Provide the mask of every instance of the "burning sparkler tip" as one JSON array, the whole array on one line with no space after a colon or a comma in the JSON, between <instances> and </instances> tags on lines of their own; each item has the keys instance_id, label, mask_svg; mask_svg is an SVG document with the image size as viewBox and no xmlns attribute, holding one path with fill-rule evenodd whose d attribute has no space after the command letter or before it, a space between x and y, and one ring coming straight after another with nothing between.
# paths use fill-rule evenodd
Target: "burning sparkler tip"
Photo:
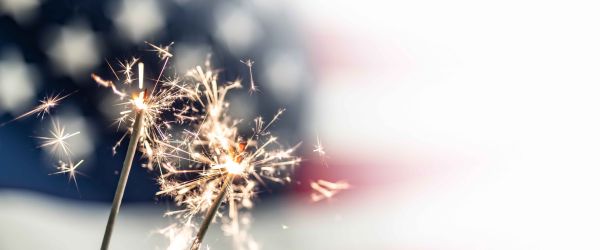
<instances>
[{"instance_id":1,"label":"burning sparkler tip","mask_svg":"<svg viewBox=\"0 0 600 250\"><path fill-rule=\"evenodd\" d=\"M251 221L246 217L238 216L238 210L252 208L258 184L267 185L266 180L282 184L291 182L290 171L301 159L292 155L294 148L283 148L267 130L282 114L286 109L279 109L270 122L264 123L262 118L255 119L255 134L243 140L238 132L240 122L228 116L229 103L226 98L229 90L242 87L242 79L225 83L218 80L219 71L212 69L208 59L202 67L198 66L188 72L185 80L165 80L161 78L163 68L150 92L144 90L144 64L134 57L131 61L119 62L123 69L118 72L125 76L121 82L126 85L124 90L118 89L113 82L92 74L92 78L102 86L112 89L115 94L128 100L122 103L125 108L118 120L119 124L134 121L132 116L137 109L143 109L145 114L142 136L138 144L148 162L145 166L149 168L156 166L160 173L157 181L161 189L155 194L171 196L182 209L165 213L181 218L187 223L199 213L213 211L230 223L239 225L232 228L231 235L237 239L242 235L240 225L247 225ZM172 55L169 51L169 46L159 46L147 43L164 61L165 65ZM173 124L190 126L182 132L181 137L177 137L170 132ZM251 92L257 89L252 74L253 61L249 60L244 62L250 70ZM135 63L138 68L137 88L145 91L132 90ZM229 204L229 213L217 212L222 201ZM255 244L251 238L245 238L246 244ZM123 139L112 149L115 154L116 148Z\"/></svg>"}]
</instances>

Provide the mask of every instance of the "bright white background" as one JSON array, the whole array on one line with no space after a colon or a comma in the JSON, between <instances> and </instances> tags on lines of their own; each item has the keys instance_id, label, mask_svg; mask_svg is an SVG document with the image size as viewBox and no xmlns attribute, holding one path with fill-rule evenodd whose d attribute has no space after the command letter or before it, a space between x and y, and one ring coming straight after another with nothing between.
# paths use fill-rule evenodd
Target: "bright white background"
<instances>
[{"instance_id":1,"label":"bright white background","mask_svg":"<svg viewBox=\"0 0 600 250\"><path fill-rule=\"evenodd\" d=\"M372 188L351 198L359 205L347 205L356 214L344 217L348 227L363 225L363 229L350 230L363 237L356 244L392 249L598 249L600 172L600 59L599 6L597 1L297 1L294 7L311 38L309 42L316 58L319 81L312 109L316 120L314 128L328 145L331 158L355 159L369 165L348 168L358 176L367 173Z\"/></svg>"}]
</instances>

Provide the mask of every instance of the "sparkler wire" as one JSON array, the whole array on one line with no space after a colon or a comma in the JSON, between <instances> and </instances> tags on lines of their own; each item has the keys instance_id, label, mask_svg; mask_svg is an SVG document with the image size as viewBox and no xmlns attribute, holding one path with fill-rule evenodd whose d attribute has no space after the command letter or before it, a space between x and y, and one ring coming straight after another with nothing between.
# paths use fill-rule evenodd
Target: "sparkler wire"
<instances>
[{"instance_id":1,"label":"sparkler wire","mask_svg":"<svg viewBox=\"0 0 600 250\"><path fill-rule=\"evenodd\" d=\"M108 219L102 243L101 250L107 250L109 245L116 217L118 215L124 192L127 183L128 177L136 150L138 142L141 136L141 132L143 128L144 114L144 110L140 108L137 112L135 120L126 155L121 172L118 184L112 204L111 212Z\"/></svg>"},{"instance_id":2,"label":"sparkler wire","mask_svg":"<svg viewBox=\"0 0 600 250\"><path fill-rule=\"evenodd\" d=\"M210 225L215 216L217 211L220 206L230 184L233 180L235 175L233 173L229 173L226 177L218 194L214 201L211 205L209 209L207 210L206 215L192 244L190 250L198 250L200 247L204 237L207 232Z\"/></svg>"}]
</instances>

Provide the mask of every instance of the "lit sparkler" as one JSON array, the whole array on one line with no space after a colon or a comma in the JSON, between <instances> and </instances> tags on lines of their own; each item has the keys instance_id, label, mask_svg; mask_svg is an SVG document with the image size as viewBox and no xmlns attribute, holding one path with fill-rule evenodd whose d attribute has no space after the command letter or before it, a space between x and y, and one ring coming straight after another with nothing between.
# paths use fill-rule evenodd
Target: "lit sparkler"
<instances>
[{"instance_id":1,"label":"lit sparkler","mask_svg":"<svg viewBox=\"0 0 600 250\"><path fill-rule=\"evenodd\" d=\"M281 147L276 138L269 133L268 129L283 113L285 109L280 109L270 122L265 123L261 117L254 120L253 134L246 136L239 135L238 130L241 121L231 118L228 114L229 104L226 99L228 91L243 87L239 80L223 84L219 81L217 71L213 70L208 59L203 67L198 66L189 72L184 80L174 77L162 77L168 61L173 56L169 51L169 45L164 47L149 44L165 63L151 91L126 90L132 88L133 76L131 69L134 64L138 64L138 90L143 88L143 64L136 59L121 64L122 86L110 80L106 80L96 75L91 76L99 85L109 88L118 96L124 109L116 123L132 124L129 131L131 137L128 152L113 205L114 214L118 213L120 202L119 194L125 189L121 180L126 180L128 171L124 167L130 167L134 152L138 146L148 161L146 165L149 169L158 169L160 173L158 179L161 189L157 194L171 196L181 206L180 210L165 213L182 219L183 227L190 226L195 215L204 214L204 220L192 245L193 250L198 248L208 227L215 217L224 218L231 225L239 225L239 209L250 209L254 205L252 201L259 184L265 185L269 181L280 183L290 182L290 169L300 162L300 158L291 155L296 147L286 149ZM246 231L247 227L235 226L225 231L239 242L245 242L247 246L251 246L253 241ZM105 235L106 247L110 238L114 218L112 210ZM229 212L226 216L218 211L222 201L229 205ZM251 92L257 88L251 75ZM181 244L182 239L173 240L172 244ZM247 65L251 71L252 62L248 60ZM126 134L117 143L115 147L120 145ZM174 128L183 128L180 132ZM118 82L117 73L113 70Z\"/></svg>"},{"instance_id":2,"label":"lit sparkler","mask_svg":"<svg viewBox=\"0 0 600 250\"><path fill-rule=\"evenodd\" d=\"M123 162L123 166L113 201L112 206L104 234L104 238L102 240L102 244L101 249L106 250L109 244L116 217L119 211L127 183L127 181L137 146L139 140L144 126L144 111L146 107L144 102L145 92L141 92L133 95L130 101L134 109L135 113L135 118L131 130L131 136L129 140L129 145L127 148L127 153ZM138 66L140 75L138 75L140 83L139 85L140 89L143 88L143 82L144 64L139 62ZM93 78L96 75L92 75Z\"/></svg>"},{"instance_id":3,"label":"lit sparkler","mask_svg":"<svg viewBox=\"0 0 600 250\"><path fill-rule=\"evenodd\" d=\"M272 120L266 124L261 117L255 119L254 133L246 138L238 134L239 120L232 119L227 113L229 104L226 100L226 95L230 90L243 87L239 80L225 84L218 84L218 74L212 70L207 60L204 68L199 66L187 73L194 83L194 88L198 95L194 101L201 105L203 112L200 121L191 129L186 130L181 140L157 144L165 156L160 164L164 171L159 180L162 189L158 193L172 196L178 204L183 206L183 210L170 212L183 218L189 223L193 216L199 213L206 214L191 249L198 249L210 224L216 216L222 201L229 204L229 211L226 217L230 223L239 223L238 209L250 209L253 205L252 200L259 183L265 185L267 181L281 183L290 182L290 169L300 162L300 158L291 155L295 148L283 149L277 142L277 138L270 135L267 130L285 110L279 110ZM237 237L245 233L238 230L227 230Z\"/></svg>"},{"instance_id":4,"label":"lit sparkler","mask_svg":"<svg viewBox=\"0 0 600 250\"><path fill-rule=\"evenodd\" d=\"M171 44L163 47L149 44L164 63L154 85L144 89L144 64L137 58L119 62L121 69L117 71L109 64L116 80L108 80L91 73L92 79L101 86L111 89L118 98L123 109L116 120L118 124L127 124L129 129L116 144L113 150L129 135L130 140L104 236L101 249L108 249L114 223L118 213L135 153L139 149L148 161L146 166L152 170L156 166L160 173L158 181L162 189L156 195L170 195L183 209L166 213L183 219L184 227L165 230L173 235L182 230L189 232L195 228L191 219L197 214L204 213L204 219L192 244L192 249L198 249L207 230L214 218L223 218L225 233L233 237L237 249L256 249L257 244L247 232L250 223L249 214L239 212L253 207L253 199L259 186L269 182L284 183L291 182L291 169L300 162L300 158L292 155L296 147L284 148L267 129L284 113L285 109L280 109L269 122L265 123L262 117L254 119L253 134L245 136L238 133L241 120L235 120L228 115L229 103L226 98L228 91L243 87L239 80L223 84L219 82L217 71L213 70L208 59L203 67L198 66L187 73L187 80L183 81L176 76L161 78L169 60L173 55L169 51ZM74 164L70 157L71 152L67 140L80 132L67 133L57 120L53 120L50 136L40 138L43 142L40 147L50 147L60 158L56 174L68 174L76 183L75 176L83 160ZM17 117L12 121L36 114L42 118L70 94L62 96L58 94L45 97L37 107ZM246 64L250 72L250 92L258 91L252 73L253 62L247 59ZM228 213L219 213L221 202L228 203ZM180 135L172 128L176 125L185 128ZM178 236L175 245L190 242ZM135 79L134 69L137 64L137 79ZM138 80L137 89L133 83Z\"/></svg>"},{"instance_id":5,"label":"lit sparkler","mask_svg":"<svg viewBox=\"0 0 600 250\"><path fill-rule=\"evenodd\" d=\"M170 81L169 84L163 84L159 82L162 76L163 70L166 68L167 60L165 61L160 74L157 79L150 94L144 87L144 63L134 57L131 61L119 62L122 68L119 72L124 76L121 89L114 81L106 80L96 74L92 74L92 78L101 86L111 89L123 102L118 104L124 108L117 120L117 124L126 123L130 124L128 132L130 136L129 144L127 152L113 201L113 205L108 220L101 249L107 249L109 244L115 219L119 211L125 188L135 153L139 145L146 156L151 159L154 151L152 145L158 141L167 140L163 129L169 126L169 122L164 120L162 114L175 112L174 102L186 96L178 94L182 91L175 87L178 81ZM137 65L138 72L137 77L138 82L137 89L131 86L134 80L133 66ZM112 150L116 153L116 148L125 138L128 134L124 134ZM120 79L112 67L110 67L118 82ZM169 50L163 49L158 53L164 53Z\"/></svg>"}]
</instances>

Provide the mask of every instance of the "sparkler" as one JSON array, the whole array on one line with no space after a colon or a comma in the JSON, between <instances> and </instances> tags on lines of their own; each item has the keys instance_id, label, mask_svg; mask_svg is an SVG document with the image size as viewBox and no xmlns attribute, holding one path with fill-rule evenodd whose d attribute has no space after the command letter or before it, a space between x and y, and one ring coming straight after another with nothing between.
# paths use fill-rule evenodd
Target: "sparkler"
<instances>
[{"instance_id":1,"label":"sparkler","mask_svg":"<svg viewBox=\"0 0 600 250\"><path fill-rule=\"evenodd\" d=\"M172 228L166 232L189 231L194 229L192 218L201 213L204 217L191 248L198 250L210 225L215 218L223 218L225 232L233 237L238 249L255 249L257 244L246 232L249 219L242 218L242 224L247 226L240 226L240 209L252 209L256 190L261 185L265 186L268 181L279 183L291 182L290 170L302 160L292 155L297 146L285 149L268 130L286 109L280 109L268 123L261 116L254 119L253 134L245 136L238 133L241 121L228 116L229 102L225 99L230 90L243 88L240 80L222 84L218 78L218 72L212 69L208 58L203 68L199 66L188 72L186 80L182 81L177 77L161 77L172 54L168 51L172 43L167 46L150 45L164 63L151 91L144 89L144 64L137 58L119 62L121 69L117 71L109 64L116 80L107 80L95 74L91 75L92 79L101 86L108 88L122 101L118 104L125 108L116 120L119 125L124 123L129 125L128 131L116 144L113 150L129 135L129 142L102 242L101 250L108 249L115 221L118 214L137 147L148 161L145 165L151 170L156 166L160 173L158 180L161 190L156 194L171 196L183 209L165 213L185 220L185 226L180 229ZM53 120L53 127L48 137L40 137L43 141L40 147L49 147L61 157L55 174L67 174L73 180L83 160L74 164L70 157L70 149L66 140L80 133L66 133L57 120ZM39 106L17 117L12 121L36 114L42 117L69 95L58 95L47 96ZM244 61L250 72L250 92L258 91L252 75L252 61ZM229 205L227 214L218 212L223 202ZM137 86L132 86L135 81L133 70L137 64ZM173 128L180 125L185 129L178 135ZM177 236L177 245L186 241Z\"/></svg>"},{"instance_id":2,"label":"sparkler","mask_svg":"<svg viewBox=\"0 0 600 250\"><path fill-rule=\"evenodd\" d=\"M218 212L222 202L229 205L228 221L231 226L239 224L238 210L251 208L258 184L266 185L267 181L280 183L291 182L289 170L300 162L300 158L291 155L296 147L284 149L267 130L283 113L285 109L280 109L267 124L260 116L254 120L253 134L246 136L239 135L238 131L241 121L231 118L228 114L229 104L225 98L230 90L243 88L240 80L222 84L218 78L218 72L212 69L208 58L204 65L188 71L184 80L174 77L161 78L169 59L173 56L169 51L170 44L164 47L150 44L164 64L151 91L145 91L128 98L128 91L122 90L113 81L104 79L93 74L92 78L100 85L111 89L116 96L125 101L120 104L125 107L116 123L134 122L130 130L131 136L127 153L104 238L102 249L106 249L118 210L133 157L138 145L143 155L148 161L146 167L159 170L158 182L161 189L157 194L173 197L176 202L182 209L165 213L181 219L188 232L196 214L204 214L204 220L201 224L191 249L198 249L207 230L214 218L224 218L223 214ZM121 63L124 86L131 88L133 77L131 70L134 64L138 65L139 89L143 84L143 65L135 58L128 62ZM252 239L237 226L226 230L238 241L243 238L250 244ZM172 243L181 245L182 239L178 237ZM257 89L251 76L251 90ZM116 144L115 149L126 136L125 134ZM247 64L250 70L253 63L248 60ZM117 72L111 69L119 81ZM164 232L174 232L173 229ZM176 128L183 128L179 132Z\"/></svg>"},{"instance_id":3,"label":"sparkler","mask_svg":"<svg viewBox=\"0 0 600 250\"><path fill-rule=\"evenodd\" d=\"M136 118L133 127L133 131L131 135L129 144L126 156L124 161L123 166L113 201L112 205L111 210L105 231L102 244L101 249L108 249L112 232L114 225L115 219L119 211L122 199L135 152L137 147L137 143L141 135L142 126L143 126L144 113L141 109L136 115Z\"/></svg>"},{"instance_id":4,"label":"sparkler","mask_svg":"<svg viewBox=\"0 0 600 250\"><path fill-rule=\"evenodd\" d=\"M126 155L113 201L110 214L107 223L102 243L101 249L108 249L116 217L118 214L127 182L129 173L130 172L133 160L137 147L137 145L144 127L144 117L146 106L144 102L145 92L142 92L135 96L131 100L131 102L135 108L135 120L133 124L129 143ZM139 74L138 76L139 80L139 88L143 89L143 76L144 66L143 62L138 64ZM94 79L99 78L94 75L93 76ZM112 85L113 90L115 89L113 83Z\"/></svg>"},{"instance_id":5,"label":"sparkler","mask_svg":"<svg viewBox=\"0 0 600 250\"><path fill-rule=\"evenodd\" d=\"M187 110L175 108L175 102L186 98L187 94L182 91L186 88L181 87L177 78L166 81L161 81L163 72L167 65L168 59L172 56L169 52L169 46L161 47L150 44L158 52L161 59L165 59L160 73L150 92L144 89L144 64L137 57L129 61L119 62L122 68L119 72L123 77L121 89L114 81L104 79L96 74L90 75L99 85L110 89L122 102L118 104L124 108L116 122L120 125L122 123L131 123L128 133L123 135L113 148L113 152L116 153L116 149L126 137L130 133L130 139L118 184L107 223L101 249L107 249L109 244L116 217L118 213L135 153L139 147L142 152L149 160L148 166L152 168L152 160L161 158L160 151L154 145L168 140L169 136L164 130L171 128L171 122L178 122L164 118L163 115L170 115L180 119ZM133 68L136 64L138 69L137 80L138 80L137 89L131 85L134 81ZM112 72L118 81L121 79L109 63Z\"/></svg>"},{"instance_id":6,"label":"sparkler","mask_svg":"<svg viewBox=\"0 0 600 250\"><path fill-rule=\"evenodd\" d=\"M240 80L222 84L218 84L218 74L213 70L207 60L204 68L199 66L186 75L192 79L194 90L197 94L194 101L200 104L203 109L200 122L190 129L186 130L182 138L176 142L157 144L165 156L160 164L164 172L159 179L161 190L156 194L172 196L178 204L185 208L167 214L181 216L188 224L195 215L204 212L204 218L191 248L195 250L199 248L210 224L218 214L221 203L229 204L228 220L233 224L239 223L238 210L242 208L248 209L253 206L252 200L258 183L265 185L267 180L279 183L291 182L289 169L301 162L299 158L292 155L295 147L283 150L275 137L271 136L267 130L283 113L284 109L279 110L272 120L265 124L261 117L256 118L252 135L244 138L238 134L239 120L232 119L227 113L229 104L226 100L226 95L230 90L242 87ZM234 230L234 237L241 235L239 230Z\"/></svg>"}]
</instances>

